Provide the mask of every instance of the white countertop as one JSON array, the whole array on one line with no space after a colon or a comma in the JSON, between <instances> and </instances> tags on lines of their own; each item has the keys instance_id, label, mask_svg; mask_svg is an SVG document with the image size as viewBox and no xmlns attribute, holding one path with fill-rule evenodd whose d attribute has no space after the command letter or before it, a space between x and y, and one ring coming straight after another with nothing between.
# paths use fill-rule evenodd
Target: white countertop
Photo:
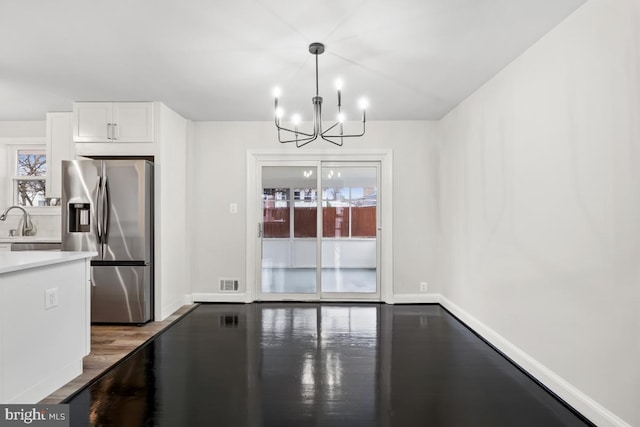
<instances>
[{"instance_id":1,"label":"white countertop","mask_svg":"<svg viewBox=\"0 0 640 427\"><path fill-rule=\"evenodd\" d=\"M87 258L91 258L97 255L97 252L79 251L25 251L9 252L0 252L0 274L18 271L32 268L82 259Z\"/></svg>"},{"instance_id":2,"label":"white countertop","mask_svg":"<svg viewBox=\"0 0 640 427\"><path fill-rule=\"evenodd\" d=\"M62 242L60 237L49 237L39 236L35 236L28 236L0 237L0 243L28 242L58 243Z\"/></svg>"}]
</instances>

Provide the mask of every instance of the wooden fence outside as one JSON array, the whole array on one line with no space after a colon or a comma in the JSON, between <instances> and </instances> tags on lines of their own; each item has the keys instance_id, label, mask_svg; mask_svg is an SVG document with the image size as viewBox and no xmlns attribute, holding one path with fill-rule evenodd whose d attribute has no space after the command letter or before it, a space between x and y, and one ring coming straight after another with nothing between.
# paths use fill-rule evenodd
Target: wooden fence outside
<instances>
[{"instance_id":1,"label":"wooden fence outside","mask_svg":"<svg viewBox=\"0 0 640 427\"><path fill-rule=\"evenodd\" d=\"M351 207L351 219L349 217L349 207L323 207L323 237L332 238L347 238L352 237L357 238L374 238L376 234L376 207L372 206L365 207ZM288 207L278 208L263 208L264 228L264 238L290 238L290 215ZM294 209L294 238L316 238L317 209L313 207L299 207ZM351 222L351 237L349 233L350 220Z\"/></svg>"}]
</instances>

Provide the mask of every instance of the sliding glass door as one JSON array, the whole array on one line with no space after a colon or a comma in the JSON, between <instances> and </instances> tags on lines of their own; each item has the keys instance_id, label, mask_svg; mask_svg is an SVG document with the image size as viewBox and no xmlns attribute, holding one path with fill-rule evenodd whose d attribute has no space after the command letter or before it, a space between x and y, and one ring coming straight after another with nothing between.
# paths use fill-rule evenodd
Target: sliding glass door
<instances>
[{"instance_id":1,"label":"sliding glass door","mask_svg":"<svg viewBox=\"0 0 640 427\"><path fill-rule=\"evenodd\" d=\"M259 235L259 298L264 300L379 299L379 247L378 242L379 220L378 206L379 164L375 162L344 163L302 162L290 163L274 162L260 165L262 218Z\"/></svg>"},{"instance_id":2,"label":"sliding glass door","mask_svg":"<svg viewBox=\"0 0 640 427\"><path fill-rule=\"evenodd\" d=\"M377 211L378 167L374 164L349 164L332 163L321 165L322 204L321 209L322 214L321 257L321 293L324 298L347 298L376 297L378 292L377 267L378 254L377 245L378 216Z\"/></svg>"},{"instance_id":3,"label":"sliding glass door","mask_svg":"<svg viewBox=\"0 0 640 427\"><path fill-rule=\"evenodd\" d=\"M301 296L305 299L311 296L313 300L318 293L317 254L317 166L313 164L301 166L262 166L262 193L261 270L261 291L263 295L274 294L281 298Z\"/></svg>"}]
</instances>

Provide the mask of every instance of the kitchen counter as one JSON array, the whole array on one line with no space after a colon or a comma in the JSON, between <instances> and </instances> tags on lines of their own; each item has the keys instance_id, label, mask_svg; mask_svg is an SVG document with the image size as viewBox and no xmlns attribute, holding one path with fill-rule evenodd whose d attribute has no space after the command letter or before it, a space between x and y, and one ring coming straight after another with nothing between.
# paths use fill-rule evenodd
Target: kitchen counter
<instances>
[{"instance_id":1,"label":"kitchen counter","mask_svg":"<svg viewBox=\"0 0 640 427\"><path fill-rule=\"evenodd\" d=\"M90 351L90 321L91 317L90 260L96 252L24 251L20 252L0 252L0 404L11 403L31 404L37 402L82 373L82 360Z\"/></svg>"},{"instance_id":2,"label":"kitchen counter","mask_svg":"<svg viewBox=\"0 0 640 427\"><path fill-rule=\"evenodd\" d=\"M94 257L98 252L80 252L58 251L22 251L18 252L0 252L0 274L54 264Z\"/></svg>"},{"instance_id":3,"label":"kitchen counter","mask_svg":"<svg viewBox=\"0 0 640 427\"><path fill-rule=\"evenodd\" d=\"M60 237L53 237L39 236L35 236L14 236L10 237L8 236L4 237L0 237L0 243L28 242L36 242L51 243L49 242L58 243L62 242Z\"/></svg>"}]
</instances>

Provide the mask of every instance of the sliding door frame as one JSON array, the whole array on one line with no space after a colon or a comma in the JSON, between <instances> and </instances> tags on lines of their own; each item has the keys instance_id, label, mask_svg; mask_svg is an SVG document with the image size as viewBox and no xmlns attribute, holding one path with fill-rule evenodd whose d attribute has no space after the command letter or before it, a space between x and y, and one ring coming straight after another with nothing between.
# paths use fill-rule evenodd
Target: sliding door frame
<instances>
[{"instance_id":1,"label":"sliding door frame","mask_svg":"<svg viewBox=\"0 0 640 427\"><path fill-rule=\"evenodd\" d=\"M251 150L247 151L247 187L246 258L246 289L245 302L257 301L261 284L258 280L257 267L261 264L258 233L262 218L262 201L260 196L262 186L260 169L263 164L275 162L339 162L380 162L378 195L380 204L379 215L379 233L378 250L380 255L378 267L379 281L379 301L391 303L393 299L393 243L392 226L393 186L392 179L393 151L388 149L372 150L298 150L294 151L274 150ZM355 301L359 299L346 297L338 300L349 301Z\"/></svg>"}]
</instances>

